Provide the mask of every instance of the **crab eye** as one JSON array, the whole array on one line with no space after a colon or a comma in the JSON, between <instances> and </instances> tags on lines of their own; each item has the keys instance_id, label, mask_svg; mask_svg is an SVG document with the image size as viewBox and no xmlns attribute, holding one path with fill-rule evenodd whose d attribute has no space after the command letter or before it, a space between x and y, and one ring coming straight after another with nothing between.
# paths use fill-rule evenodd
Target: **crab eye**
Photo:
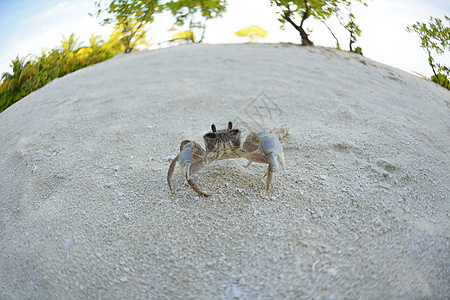
<instances>
[{"instance_id":1,"label":"crab eye","mask_svg":"<svg viewBox=\"0 0 450 300\"><path fill-rule=\"evenodd\" d=\"M218 136L214 133L208 133L204 135L204 138L211 139L216 139L217 137Z\"/></svg>"},{"instance_id":2,"label":"crab eye","mask_svg":"<svg viewBox=\"0 0 450 300\"><path fill-rule=\"evenodd\" d=\"M241 132L237 129L233 129L235 130L230 130L227 135L230 136L235 136L239 134Z\"/></svg>"}]
</instances>

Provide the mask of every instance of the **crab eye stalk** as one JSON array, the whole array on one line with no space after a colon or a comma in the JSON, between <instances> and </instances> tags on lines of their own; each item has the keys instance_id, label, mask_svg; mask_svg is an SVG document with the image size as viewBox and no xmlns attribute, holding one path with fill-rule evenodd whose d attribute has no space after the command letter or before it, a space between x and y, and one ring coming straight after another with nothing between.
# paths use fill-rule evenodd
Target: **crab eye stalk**
<instances>
[{"instance_id":1,"label":"crab eye stalk","mask_svg":"<svg viewBox=\"0 0 450 300\"><path fill-rule=\"evenodd\" d=\"M228 123L228 130L231 130L232 128L232 123L230 120Z\"/></svg>"},{"instance_id":2,"label":"crab eye stalk","mask_svg":"<svg viewBox=\"0 0 450 300\"><path fill-rule=\"evenodd\" d=\"M216 132L217 130L216 131L216 127L213 123L211 126L212 132Z\"/></svg>"}]
</instances>

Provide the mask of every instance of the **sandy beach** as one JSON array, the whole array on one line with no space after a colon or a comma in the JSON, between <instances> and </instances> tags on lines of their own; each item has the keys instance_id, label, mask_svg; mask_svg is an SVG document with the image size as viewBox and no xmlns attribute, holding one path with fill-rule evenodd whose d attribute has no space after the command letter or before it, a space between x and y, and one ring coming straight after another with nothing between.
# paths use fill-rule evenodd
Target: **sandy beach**
<instances>
[{"instance_id":1,"label":"sandy beach","mask_svg":"<svg viewBox=\"0 0 450 300\"><path fill-rule=\"evenodd\" d=\"M325 48L277 44L203 45L197 44L122 55L55 80L11 106L0 115L0 299L380 299L445 299L450 297L450 92L434 83L356 54ZM174 195L170 194L166 179L170 162L178 153L181 141L188 138L203 145L202 137L213 123L222 130L229 121L241 130L243 138L252 130L272 131L280 135L286 163L286 171L274 173L269 196L265 196L264 164L253 164L246 168L246 159L223 160L208 165L195 176L196 183L211 197L199 197L187 184L178 168L173 179Z\"/></svg>"}]
</instances>

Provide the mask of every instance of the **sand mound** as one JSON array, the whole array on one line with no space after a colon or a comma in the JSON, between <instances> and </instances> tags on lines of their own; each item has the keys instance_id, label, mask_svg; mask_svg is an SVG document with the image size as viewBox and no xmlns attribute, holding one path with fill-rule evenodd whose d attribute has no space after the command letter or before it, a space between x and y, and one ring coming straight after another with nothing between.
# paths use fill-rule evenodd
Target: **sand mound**
<instances>
[{"instance_id":1,"label":"sand mound","mask_svg":"<svg viewBox=\"0 0 450 300\"><path fill-rule=\"evenodd\" d=\"M208 299L303 298L450 298L450 207L449 202L450 92L435 84L354 54L321 48L261 44L257 45L192 45L120 56L61 78L25 98L0 114L0 298L80 299L95 298ZM169 165L183 139L193 139L203 144L202 137L212 123L223 129L230 120L246 134L252 129L289 131L282 141L286 160L286 171L274 174L270 197L264 197L264 182L257 180L265 173L265 166L254 164L247 168L243 159L222 161L209 165L196 176L196 181L210 197L199 197L186 185L178 170L174 177L175 194L171 196L165 179Z\"/></svg>"}]
</instances>

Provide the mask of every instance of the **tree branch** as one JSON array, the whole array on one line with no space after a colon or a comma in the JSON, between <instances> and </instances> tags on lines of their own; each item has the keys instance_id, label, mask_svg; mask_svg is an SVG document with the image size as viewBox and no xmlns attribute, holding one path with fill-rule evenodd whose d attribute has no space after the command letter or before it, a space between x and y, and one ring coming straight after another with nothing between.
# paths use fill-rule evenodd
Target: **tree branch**
<instances>
[{"instance_id":1,"label":"tree branch","mask_svg":"<svg viewBox=\"0 0 450 300\"><path fill-rule=\"evenodd\" d=\"M340 45L338 40L337 38L331 29L326 23L324 20L320 19L319 19L326 27L330 32L336 41L337 45L337 48L340 49Z\"/></svg>"},{"instance_id":2,"label":"tree branch","mask_svg":"<svg viewBox=\"0 0 450 300\"><path fill-rule=\"evenodd\" d=\"M282 9L283 11L283 18L287 21L298 31L300 31L300 26L297 25L290 17L291 12L290 10L286 11Z\"/></svg>"},{"instance_id":3,"label":"tree branch","mask_svg":"<svg viewBox=\"0 0 450 300\"><path fill-rule=\"evenodd\" d=\"M150 11L151 10L150 6L145 12L143 18L142 16L142 20L137 28L131 33L130 37L127 42L127 47L125 51L127 53L132 52L130 51L134 48L132 47L130 47L131 41L131 40L137 32L142 26L148 22L149 21L145 21L145 19ZM151 5L155 2L157 1L153 0L148 4Z\"/></svg>"},{"instance_id":4,"label":"tree branch","mask_svg":"<svg viewBox=\"0 0 450 300\"><path fill-rule=\"evenodd\" d=\"M432 58L430 50L427 47L426 51L427 50L429 57L429 63L435 76L437 79L439 84L441 84L440 81L440 79L438 75L436 74L433 63L431 62L433 62L433 58Z\"/></svg>"}]
</instances>

